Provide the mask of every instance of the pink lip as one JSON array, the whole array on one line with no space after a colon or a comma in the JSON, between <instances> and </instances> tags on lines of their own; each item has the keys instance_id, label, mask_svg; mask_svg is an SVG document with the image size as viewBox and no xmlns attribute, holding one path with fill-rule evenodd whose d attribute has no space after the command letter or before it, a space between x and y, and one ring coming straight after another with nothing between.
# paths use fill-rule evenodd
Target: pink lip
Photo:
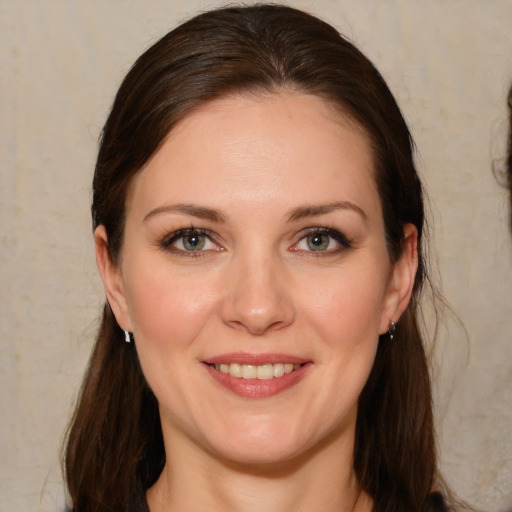
<instances>
[{"instance_id":1,"label":"pink lip","mask_svg":"<svg viewBox=\"0 0 512 512\"><path fill-rule=\"evenodd\" d=\"M286 354L253 354L242 352L238 352L236 353L230 353L208 358L203 361L208 364L229 364L233 363L238 364L254 365L275 364L280 363L303 364L308 362L310 360Z\"/></svg>"},{"instance_id":2,"label":"pink lip","mask_svg":"<svg viewBox=\"0 0 512 512\"><path fill-rule=\"evenodd\" d=\"M307 373L312 365L310 361L297 357L281 354L261 354L233 353L214 357L204 361L204 366L215 381L222 386L240 397L258 399L271 397L279 394L298 384ZM212 364L230 364L230 363L258 365L280 363L285 363L302 364L301 368L277 378L266 380L235 378L228 374L223 373L210 366Z\"/></svg>"}]
</instances>

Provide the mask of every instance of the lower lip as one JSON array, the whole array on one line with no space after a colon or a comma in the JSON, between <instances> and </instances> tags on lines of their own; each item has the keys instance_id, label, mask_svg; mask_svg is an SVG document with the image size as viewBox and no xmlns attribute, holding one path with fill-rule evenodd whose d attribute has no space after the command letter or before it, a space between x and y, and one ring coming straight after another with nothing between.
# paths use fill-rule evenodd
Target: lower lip
<instances>
[{"instance_id":1,"label":"lower lip","mask_svg":"<svg viewBox=\"0 0 512 512\"><path fill-rule=\"evenodd\" d=\"M204 365L212 377L225 388L237 395L243 397L256 399L272 397L281 393L289 389L299 383L306 374L312 363L307 363L290 373L279 377L266 380L237 378L219 371L206 364Z\"/></svg>"}]
</instances>

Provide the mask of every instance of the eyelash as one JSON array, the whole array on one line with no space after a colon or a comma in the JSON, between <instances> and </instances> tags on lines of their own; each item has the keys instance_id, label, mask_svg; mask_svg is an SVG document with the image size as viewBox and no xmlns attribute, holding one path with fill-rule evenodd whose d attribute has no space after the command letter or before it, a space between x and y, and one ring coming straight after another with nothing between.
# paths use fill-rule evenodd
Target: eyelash
<instances>
[{"instance_id":1,"label":"eyelash","mask_svg":"<svg viewBox=\"0 0 512 512\"><path fill-rule=\"evenodd\" d=\"M298 241L294 243L291 250L295 252L300 252L311 257L321 257L336 254L353 247L353 240L349 239L345 234L335 229L327 227L311 227L303 231ZM190 251L174 247L173 244L179 240L189 236L198 235L207 239L208 241L217 246L219 251L223 250L222 246L216 242L215 238L209 230L191 227L178 230L166 236L158 245L164 250L172 252L180 256L191 257L205 257L212 249L202 250ZM301 250L296 247L310 236L316 234L324 235L329 237L336 242L340 246L333 249L321 250L316 251L312 250Z\"/></svg>"},{"instance_id":2,"label":"eyelash","mask_svg":"<svg viewBox=\"0 0 512 512\"><path fill-rule=\"evenodd\" d=\"M302 252L309 257L323 257L341 253L342 251L353 248L353 240L349 239L346 235L336 229L325 227L312 227L306 229L301 235L299 241L292 247L297 247L299 243L305 240L312 235L319 234L327 236L336 242L339 246L334 248L320 251L308 250ZM299 249L293 249L297 251Z\"/></svg>"},{"instance_id":3,"label":"eyelash","mask_svg":"<svg viewBox=\"0 0 512 512\"><path fill-rule=\"evenodd\" d=\"M191 257L204 257L211 250L205 250L189 251L172 246L175 242L188 236L198 235L205 238L209 241L214 244L222 250L222 247L216 242L214 237L210 231L205 229L191 227L178 230L165 237L159 244L163 250L172 252L180 256Z\"/></svg>"}]
</instances>

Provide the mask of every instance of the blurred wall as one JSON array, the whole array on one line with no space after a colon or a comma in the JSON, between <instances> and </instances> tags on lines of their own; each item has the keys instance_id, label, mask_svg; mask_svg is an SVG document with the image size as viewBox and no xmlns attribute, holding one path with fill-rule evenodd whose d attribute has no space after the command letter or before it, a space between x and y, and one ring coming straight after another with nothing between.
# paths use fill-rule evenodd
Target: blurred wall
<instances>
[{"instance_id":1,"label":"blurred wall","mask_svg":"<svg viewBox=\"0 0 512 512\"><path fill-rule=\"evenodd\" d=\"M194 0L0 0L0 269L0 510L60 511L64 500L57 453L93 340L103 294L95 268L89 217L90 185L99 133L121 78L141 51L181 20L200 10L223 2ZM445 296L465 328L450 315L437 346L436 410L441 441L442 467L449 483L476 506L495 511L512 506L512 343L512 237L508 231L506 193L494 180L490 166L505 155L506 93L512 78L512 2L508 0L435 0L414 2L410 0L290 0L283 3L311 10L337 26L373 60L397 96L418 145L418 163L430 194L433 240Z\"/></svg>"}]
</instances>

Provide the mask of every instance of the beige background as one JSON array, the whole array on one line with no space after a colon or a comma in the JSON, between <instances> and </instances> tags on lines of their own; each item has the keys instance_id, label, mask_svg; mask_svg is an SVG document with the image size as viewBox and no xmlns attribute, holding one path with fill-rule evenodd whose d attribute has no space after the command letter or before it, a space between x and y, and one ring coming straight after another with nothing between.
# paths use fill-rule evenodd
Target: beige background
<instances>
[{"instance_id":1,"label":"beige background","mask_svg":"<svg viewBox=\"0 0 512 512\"><path fill-rule=\"evenodd\" d=\"M95 270L89 219L90 185L98 135L120 80L138 54L167 30L191 14L221 2L193 0L0 0L0 423L0 511L56 511L62 509L63 495L57 452L93 339L103 294ZM430 192L435 242L444 294L468 332L451 318L438 346L439 362L437 404L438 426L442 443L442 463L447 479L462 496L491 511L512 507L512 300L512 237L507 230L506 192L497 185L491 172L491 161L505 156L506 92L512 77L512 2L508 0L380 0L285 1L318 13L355 41L379 67L400 102L418 145L418 163Z\"/></svg>"}]
</instances>

